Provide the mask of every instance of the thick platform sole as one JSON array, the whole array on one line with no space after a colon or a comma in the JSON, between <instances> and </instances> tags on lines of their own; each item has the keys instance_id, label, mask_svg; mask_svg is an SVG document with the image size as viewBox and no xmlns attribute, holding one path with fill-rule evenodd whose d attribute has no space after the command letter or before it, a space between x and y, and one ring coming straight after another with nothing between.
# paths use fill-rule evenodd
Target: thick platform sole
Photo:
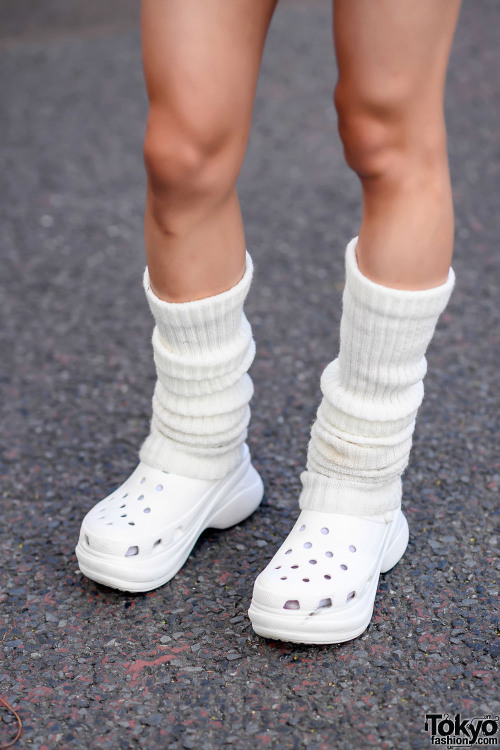
<instances>
[{"instance_id":1,"label":"thick platform sole","mask_svg":"<svg viewBox=\"0 0 500 750\"><path fill-rule=\"evenodd\" d=\"M308 611L298 611L288 610L280 612L275 609L257 605L252 601L248 612L254 631L259 635L271 639L297 643L323 645L339 643L351 640L364 632L371 621L380 573L386 573L401 559L407 547L409 539L408 523L404 514L400 511L393 524L381 554L378 574L374 575L370 584L361 598L341 608L326 608Z\"/></svg>"},{"instance_id":2,"label":"thick platform sole","mask_svg":"<svg viewBox=\"0 0 500 750\"><path fill-rule=\"evenodd\" d=\"M255 511L262 501L264 490L262 479L252 464L247 464L236 469L208 500L204 511L183 537L162 551L139 560L133 557L118 558L86 548L79 541L75 551L81 572L89 578L101 584L123 591L136 593L150 591L163 585L173 578L185 563L202 532L208 528L226 529L243 521Z\"/></svg>"}]
</instances>

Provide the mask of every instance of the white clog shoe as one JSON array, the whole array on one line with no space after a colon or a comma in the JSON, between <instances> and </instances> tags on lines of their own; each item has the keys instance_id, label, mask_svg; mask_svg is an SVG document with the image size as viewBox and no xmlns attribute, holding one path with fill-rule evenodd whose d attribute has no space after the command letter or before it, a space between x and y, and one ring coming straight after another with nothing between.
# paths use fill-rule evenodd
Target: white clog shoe
<instances>
[{"instance_id":1,"label":"white clog shoe","mask_svg":"<svg viewBox=\"0 0 500 750\"><path fill-rule=\"evenodd\" d=\"M184 564L200 534L209 527L223 529L237 524L253 513L261 502L264 490L261 478L251 463L248 446L245 442L242 447L242 463L221 480L204 480L190 478L153 468L141 462L127 480L111 494L96 504L84 517L75 551L81 572L94 581L123 591L136 592L149 591L168 582Z\"/></svg>"},{"instance_id":2,"label":"white clog shoe","mask_svg":"<svg viewBox=\"0 0 500 750\"><path fill-rule=\"evenodd\" d=\"M355 638L365 630L371 620L380 573L385 573L397 563L405 552L409 536L408 525L403 512L399 509L379 516L357 516L302 510L295 525L283 544L255 581L252 600L248 613L256 634L269 638L307 644L327 644L338 643Z\"/></svg>"}]
</instances>

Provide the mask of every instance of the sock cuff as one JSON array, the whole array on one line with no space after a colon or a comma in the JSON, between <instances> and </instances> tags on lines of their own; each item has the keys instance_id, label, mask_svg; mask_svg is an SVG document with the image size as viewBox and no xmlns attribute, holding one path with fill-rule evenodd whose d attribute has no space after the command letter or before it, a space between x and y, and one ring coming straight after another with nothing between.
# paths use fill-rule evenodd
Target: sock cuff
<instances>
[{"instance_id":1,"label":"sock cuff","mask_svg":"<svg viewBox=\"0 0 500 750\"><path fill-rule=\"evenodd\" d=\"M246 249L246 262L244 275L236 285L219 294L197 300L178 303L168 302L157 297L151 287L148 266L144 268L143 285L149 307L157 325L158 331L166 346L173 351L190 352L196 354L208 350L212 351L228 344L238 333L241 324L243 306L252 282L254 265L250 253Z\"/></svg>"},{"instance_id":2,"label":"sock cuff","mask_svg":"<svg viewBox=\"0 0 500 750\"><path fill-rule=\"evenodd\" d=\"M446 282L438 286L420 290L411 290L399 289L379 284L366 277L359 268L355 252L358 240L357 235L347 245L345 255L346 288L355 299L357 303L366 309L391 317L433 318L440 315L446 307L454 287L456 279L454 269L450 266Z\"/></svg>"}]
</instances>

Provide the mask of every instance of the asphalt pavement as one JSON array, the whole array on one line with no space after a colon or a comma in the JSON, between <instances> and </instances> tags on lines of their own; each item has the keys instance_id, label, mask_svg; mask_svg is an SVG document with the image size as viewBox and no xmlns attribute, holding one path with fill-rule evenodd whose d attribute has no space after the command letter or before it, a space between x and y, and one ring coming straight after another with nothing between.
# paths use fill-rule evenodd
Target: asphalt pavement
<instances>
[{"instance_id":1,"label":"asphalt pavement","mask_svg":"<svg viewBox=\"0 0 500 750\"><path fill-rule=\"evenodd\" d=\"M498 502L500 482L500 87L499 4L494 0L468 0L463 7L449 68L446 107L456 217L455 290L427 353L428 367L409 466L404 476L404 507L410 526L410 547L401 562L380 580L373 619L366 633L353 641L335 646L302 646L265 640L254 634L246 613L255 577L277 549L295 519L309 433L320 398L319 373L338 353L345 243L359 230L360 194L357 180L345 165L332 102L335 73L328 2L281 2L272 21L260 76L249 146L238 187L256 277L245 308L257 343L249 447L267 488L262 508L244 523L225 532L205 531L183 569L170 583L149 594L127 595L93 583L79 573L74 551L82 516L95 502L120 484L137 464L137 450L148 430L154 375L151 345L152 320L142 289L144 187L142 144L147 108L142 74L137 1L101 2L1 0L0 289L0 464L2 511L0 538L0 696L20 713L24 733L14 748L142 748L309 748L313 750L432 747L424 716L431 713L468 718L498 715ZM13 716L0 707L0 745L16 733Z\"/></svg>"}]
</instances>

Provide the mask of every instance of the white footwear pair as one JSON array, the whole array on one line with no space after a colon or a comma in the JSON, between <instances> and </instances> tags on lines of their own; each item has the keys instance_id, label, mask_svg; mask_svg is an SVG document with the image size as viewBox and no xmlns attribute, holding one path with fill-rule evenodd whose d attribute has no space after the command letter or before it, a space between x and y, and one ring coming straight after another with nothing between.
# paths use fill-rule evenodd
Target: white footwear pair
<instances>
[{"instance_id":1,"label":"white footwear pair","mask_svg":"<svg viewBox=\"0 0 500 750\"><path fill-rule=\"evenodd\" d=\"M352 639L361 634L370 623L380 572L385 573L396 564L405 551L408 541L408 525L402 512L398 509L379 516L354 516L302 510L290 534L267 566L256 579L249 614L255 632L265 637L308 644L336 643ZM227 528L242 521L254 512L262 500L264 484L252 464L247 443L242 446L243 460L237 468L221 480L193 479L149 467L142 462L120 487L93 507L83 519L78 545L75 550L80 569L87 577L102 584L125 591L147 592L168 582L183 566L199 536L207 528Z\"/></svg>"}]
</instances>

